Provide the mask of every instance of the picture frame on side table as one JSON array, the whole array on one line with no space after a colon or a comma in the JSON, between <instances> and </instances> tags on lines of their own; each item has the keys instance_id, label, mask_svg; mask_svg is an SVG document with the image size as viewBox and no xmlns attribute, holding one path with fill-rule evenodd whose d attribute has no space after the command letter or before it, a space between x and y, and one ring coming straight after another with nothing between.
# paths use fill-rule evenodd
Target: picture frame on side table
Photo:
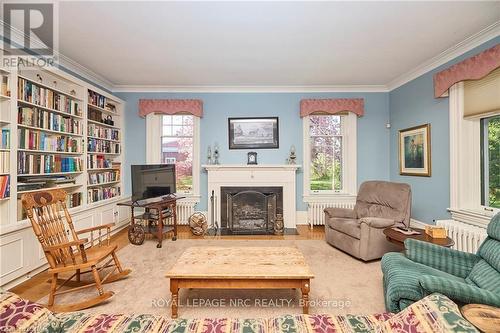
<instances>
[{"instance_id":1,"label":"picture frame on side table","mask_svg":"<svg viewBox=\"0 0 500 333\"><path fill-rule=\"evenodd\" d=\"M411 176L416 176L431 177L431 124L425 124L418 126L399 130L399 163L400 175Z\"/></svg>"},{"instance_id":2,"label":"picture frame on side table","mask_svg":"<svg viewBox=\"0 0 500 333\"><path fill-rule=\"evenodd\" d=\"M279 149L279 122L278 117L255 117L253 118L228 118L228 127L229 149Z\"/></svg>"}]
</instances>

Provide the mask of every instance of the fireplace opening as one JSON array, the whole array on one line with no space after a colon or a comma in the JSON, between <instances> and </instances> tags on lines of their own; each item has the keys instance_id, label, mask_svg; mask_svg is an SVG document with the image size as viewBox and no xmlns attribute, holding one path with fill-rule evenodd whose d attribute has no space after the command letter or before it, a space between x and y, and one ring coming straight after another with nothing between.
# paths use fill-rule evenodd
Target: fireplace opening
<instances>
[{"instance_id":1,"label":"fireplace opening","mask_svg":"<svg viewBox=\"0 0 500 333\"><path fill-rule=\"evenodd\" d=\"M229 234L273 234L277 214L283 212L283 198L282 187L221 187L221 229L226 231Z\"/></svg>"}]
</instances>

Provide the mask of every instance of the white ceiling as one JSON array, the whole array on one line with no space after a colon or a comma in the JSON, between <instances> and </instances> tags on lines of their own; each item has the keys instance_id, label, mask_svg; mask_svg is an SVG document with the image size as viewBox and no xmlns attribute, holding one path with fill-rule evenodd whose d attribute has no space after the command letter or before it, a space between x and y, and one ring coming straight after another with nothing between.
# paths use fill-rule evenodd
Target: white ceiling
<instances>
[{"instance_id":1,"label":"white ceiling","mask_svg":"<svg viewBox=\"0 0 500 333\"><path fill-rule=\"evenodd\" d=\"M75 2L60 2L60 52L102 76L114 85L211 86L284 86L335 85L385 85L467 38L500 20L500 2L225 2Z\"/></svg>"}]
</instances>

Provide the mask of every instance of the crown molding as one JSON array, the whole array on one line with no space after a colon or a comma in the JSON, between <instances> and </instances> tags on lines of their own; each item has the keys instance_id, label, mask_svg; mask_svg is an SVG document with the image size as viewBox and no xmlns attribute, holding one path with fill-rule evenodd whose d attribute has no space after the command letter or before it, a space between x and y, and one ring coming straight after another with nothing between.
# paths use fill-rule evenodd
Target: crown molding
<instances>
[{"instance_id":1,"label":"crown molding","mask_svg":"<svg viewBox=\"0 0 500 333\"><path fill-rule=\"evenodd\" d=\"M386 85L340 85L330 86L324 85L290 86L286 85L282 86L265 85L247 86L240 86L236 85L232 86L193 85L179 86L145 85L115 85L112 92L161 92L184 93L194 92L199 93L218 93L222 92L229 93L262 93L266 92L281 93L300 93L309 92L313 93L330 92L388 92Z\"/></svg>"},{"instance_id":2,"label":"crown molding","mask_svg":"<svg viewBox=\"0 0 500 333\"><path fill-rule=\"evenodd\" d=\"M91 82L92 84L97 85L108 91L113 92L115 85L110 81L103 76L100 75L70 58L58 52L57 51L57 56L59 60L59 64L66 69L69 70L87 80Z\"/></svg>"},{"instance_id":3,"label":"crown molding","mask_svg":"<svg viewBox=\"0 0 500 333\"><path fill-rule=\"evenodd\" d=\"M412 70L400 76L386 84L388 91L391 91L407 83L456 58L494 38L500 36L500 21L498 21L477 33L460 42L454 46L444 51L438 55L424 62Z\"/></svg>"},{"instance_id":4,"label":"crown molding","mask_svg":"<svg viewBox=\"0 0 500 333\"><path fill-rule=\"evenodd\" d=\"M63 68L72 72L78 75L85 80L90 81L93 85L97 85L109 91L113 91L114 84L109 80L86 67L80 64L74 60L66 56L58 51L53 49L53 55L57 60L58 66ZM23 31L11 26L10 28L11 34L11 42L18 45L23 45L25 35ZM38 40L31 41L38 48L42 48L46 46ZM0 25L5 28L6 23L0 19ZM3 35L2 38L6 38Z\"/></svg>"},{"instance_id":5,"label":"crown molding","mask_svg":"<svg viewBox=\"0 0 500 333\"><path fill-rule=\"evenodd\" d=\"M387 84L373 85L306 85L302 86L288 85L234 85L230 86L224 85L146 85L118 85L72 59L57 51L53 51L61 66L86 80L111 92L146 92L199 93L218 93L222 92L231 93L270 93L299 93L354 92L389 92L450 61L494 38L500 36L500 20L489 26L436 56L424 62L412 70L399 76ZM12 42L22 41L25 33L15 28L12 31ZM4 26L4 22L0 19L0 23Z\"/></svg>"}]
</instances>

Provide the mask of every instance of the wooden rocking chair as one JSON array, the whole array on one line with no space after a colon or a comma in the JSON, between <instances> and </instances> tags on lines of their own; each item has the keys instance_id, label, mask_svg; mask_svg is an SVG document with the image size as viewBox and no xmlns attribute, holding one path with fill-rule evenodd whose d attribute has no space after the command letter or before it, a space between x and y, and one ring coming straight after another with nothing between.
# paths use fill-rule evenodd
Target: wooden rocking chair
<instances>
[{"instance_id":1,"label":"wooden rocking chair","mask_svg":"<svg viewBox=\"0 0 500 333\"><path fill-rule=\"evenodd\" d=\"M132 270L122 268L115 252L118 246L110 246L110 231L114 223L107 224L78 231L75 231L70 214L67 209L65 201L67 193L60 189L50 190L23 194L21 198L23 206L26 210L34 231L42 247L50 267L48 271L51 276L51 287L47 306L50 310L58 312L75 311L91 307L101 303L114 295L112 291L104 292L102 284L115 281L127 276ZM76 303L64 305L54 305L55 296L94 286L98 289L98 296ZM92 273L93 282L85 282L80 280L81 274ZM90 242L86 239L80 239L78 235L90 233ZM102 279L100 275L101 271L106 268L111 269ZM74 271L72 275L65 279L59 278L60 274L66 275ZM73 288L57 291L64 285ZM73 240L69 241L67 236L70 232Z\"/></svg>"}]
</instances>

